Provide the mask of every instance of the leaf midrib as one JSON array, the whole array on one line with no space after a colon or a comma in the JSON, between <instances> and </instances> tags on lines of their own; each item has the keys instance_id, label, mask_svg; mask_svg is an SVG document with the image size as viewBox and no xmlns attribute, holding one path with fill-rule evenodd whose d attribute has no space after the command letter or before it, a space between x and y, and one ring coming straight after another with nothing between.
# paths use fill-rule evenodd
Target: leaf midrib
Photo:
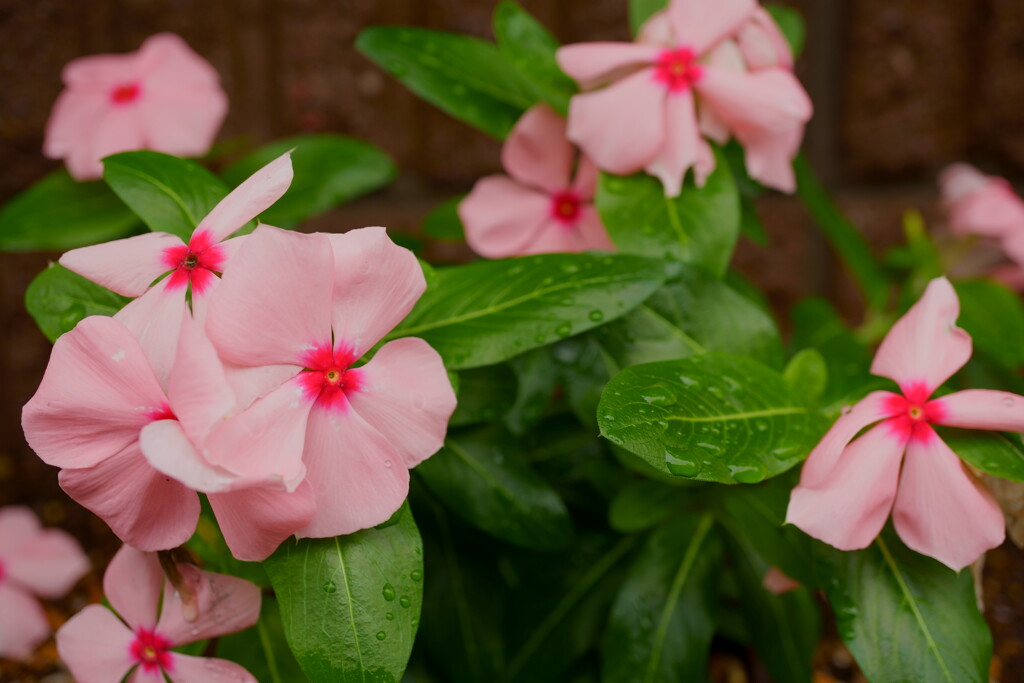
<instances>
[{"instance_id":1,"label":"leaf midrib","mask_svg":"<svg viewBox=\"0 0 1024 683\"><path fill-rule=\"evenodd\" d=\"M347 599L346 600L356 653L359 663L359 668L361 680L365 682L366 678L366 671L363 661L361 648L359 642L359 636L355 621L354 613L352 592L347 573L344 557L338 538L333 538L337 554L340 568L342 575L342 580L345 587Z\"/></svg>"},{"instance_id":2,"label":"leaf midrib","mask_svg":"<svg viewBox=\"0 0 1024 683\"><path fill-rule=\"evenodd\" d=\"M646 419L616 426L615 431L640 425L647 425L662 421L672 421L702 423L707 422L724 422L750 420L760 417L770 417L799 414L808 412L805 407L791 407L717 415L704 417L678 416L671 415L661 416L656 419Z\"/></svg>"}]
</instances>

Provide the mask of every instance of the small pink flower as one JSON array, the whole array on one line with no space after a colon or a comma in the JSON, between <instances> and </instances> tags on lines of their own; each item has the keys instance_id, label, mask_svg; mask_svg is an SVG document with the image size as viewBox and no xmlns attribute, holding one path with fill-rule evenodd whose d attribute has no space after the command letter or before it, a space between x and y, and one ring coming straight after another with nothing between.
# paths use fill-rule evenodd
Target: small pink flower
<instances>
[{"instance_id":1,"label":"small pink flower","mask_svg":"<svg viewBox=\"0 0 1024 683\"><path fill-rule=\"evenodd\" d=\"M642 29L638 43L598 43L563 46L556 55L561 68L590 92L575 96L570 103L568 137L603 169L623 176L643 169L662 180L667 196L678 196L687 170L693 167L699 185L715 167L715 159L703 135L722 143L733 135L745 146L747 170L754 179L789 193L796 188L790 161L797 151L812 110L809 98L790 70L791 56L770 18L751 0L726 0L714 3L703 0L672 0L667 9L651 18Z\"/></svg>"},{"instance_id":2,"label":"small pink flower","mask_svg":"<svg viewBox=\"0 0 1024 683\"><path fill-rule=\"evenodd\" d=\"M43 529L35 515L27 508L18 506L0 507L0 658L22 659L29 656L35 648L50 635L50 626L42 608L33 596L53 599L63 597L89 569L89 562L77 542L68 534L58 529Z\"/></svg>"},{"instance_id":3,"label":"small pink flower","mask_svg":"<svg viewBox=\"0 0 1024 683\"><path fill-rule=\"evenodd\" d=\"M973 234L998 238L1010 238L1017 234L1024 234L1024 203L1005 179L986 175L966 163L957 163L946 168L941 174L939 179L943 203L949 212L950 226L953 232L960 235Z\"/></svg>"},{"instance_id":4,"label":"small pink flower","mask_svg":"<svg viewBox=\"0 0 1024 683\"><path fill-rule=\"evenodd\" d=\"M58 96L46 127L44 152L47 157L65 160L69 173L78 180L98 179L103 174L102 158L119 152L146 149L182 156L200 156L210 148L227 110L227 98L220 86L217 72L178 36L170 33L162 33L149 37L136 53L87 56L71 61L63 68L62 79L67 88Z\"/></svg>"},{"instance_id":5,"label":"small pink flower","mask_svg":"<svg viewBox=\"0 0 1024 683\"><path fill-rule=\"evenodd\" d=\"M101 605L89 605L60 628L56 637L59 654L79 683L105 683L122 680L131 672L131 681L161 683L167 678L176 683L199 681L257 681L244 667L226 660L191 656L172 651L175 647L240 631L255 624L259 616L261 598L259 587L241 578L202 571L190 566L177 565L198 586L197 603L192 610L184 609L180 595L164 578L156 555L124 546L112 560L104 576L104 591L113 611Z\"/></svg>"},{"instance_id":6,"label":"small pink flower","mask_svg":"<svg viewBox=\"0 0 1024 683\"><path fill-rule=\"evenodd\" d=\"M578 252L592 249L609 250L613 247L592 203L596 188L597 170L589 159L581 157L573 178L575 150L565 137L565 120L545 105L537 105L526 112L513 129L503 147L502 162L510 176L494 175L480 179L459 207L459 214L464 224L468 244L475 251L488 259L547 252Z\"/></svg>"},{"instance_id":7,"label":"small pink flower","mask_svg":"<svg viewBox=\"0 0 1024 683\"><path fill-rule=\"evenodd\" d=\"M919 301L894 325L878 349L870 372L896 381L903 395L884 391L874 391L841 416L808 457L789 504L786 521L843 551L867 547L878 535L892 510L896 532L909 547L957 570L971 563L983 552L1000 544L1004 537L1004 517L989 493L965 470L956 454L936 434L933 425L1005 431L1024 431L1024 397L993 390L966 390L931 399L936 389L968 361L972 348L970 336L955 325L960 306L954 290L946 278L933 279ZM859 437L860 431L875 423L879 423Z\"/></svg>"},{"instance_id":8,"label":"small pink flower","mask_svg":"<svg viewBox=\"0 0 1024 683\"><path fill-rule=\"evenodd\" d=\"M800 583L789 576L775 566L771 566L764 575L762 583L766 590L776 595L782 595L802 587Z\"/></svg>"}]
</instances>

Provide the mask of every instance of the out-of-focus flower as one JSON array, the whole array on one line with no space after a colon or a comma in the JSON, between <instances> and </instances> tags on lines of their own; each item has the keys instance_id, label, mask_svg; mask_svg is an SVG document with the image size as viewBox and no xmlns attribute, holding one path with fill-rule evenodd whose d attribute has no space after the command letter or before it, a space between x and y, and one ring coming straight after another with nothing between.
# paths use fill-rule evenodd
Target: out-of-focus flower
<instances>
[{"instance_id":1,"label":"out-of-focus flower","mask_svg":"<svg viewBox=\"0 0 1024 683\"><path fill-rule=\"evenodd\" d=\"M772 565L766 572L763 578L763 585L765 589L776 595L782 595L802 587L800 583L790 577L778 568Z\"/></svg>"},{"instance_id":2,"label":"out-of-focus flower","mask_svg":"<svg viewBox=\"0 0 1024 683\"><path fill-rule=\"evenodd\" d=\"M546 105L537 105L526 112L513 129L503 147L502 162L509 175L492 175L479 180L469 195L460 203L459 214L465 228L467 242L474 251L488 258L495 258L547 252L578 252L592 249L609 250L613 247L592 203L596 188L597 170L589 159L581 157L574 174L575 151L565 136L566 121Z\"/></svg>"},{"instance_id":3,"label":"out-of-focus flower","mask_svg":"<svg viewBox=\"0 0 1024 683\"><path fill-rule=\"evenodd\" d=\"M227 110L227 98L220 86L217 72L176 34L162 33L149 37L136 53L85 56L69 62L61 74L66 89L58 96L46 127L43 153L48 157L64 159L70 174L79 181L102 177L102 158L119 152L146 149L182 156L200 156L210 148Z\"/></svg>"},{"instance_id":4,"label":"out-of-focus flower","mask_svg":"<svg viewBox=\"0 0 1024 683\"><path fill-rule=\"evenodd\" d=\"M57 646L61 657L78 683L107 683L124 679L129 673L133 682L170 680L179 683L202 681L257 681L252 675L239 665L226 660L185 655L172 650L179 646L240 631L256 623L259 616L261 598L259 587L241 578L202 571L188 565L178 565L179 572L187 575L196 588L195 603L184 610L180 593L164 578L157 555L124 546L112 560L104 576L104 591L114 612L102 605L90 605L69 620L57 633Z\"/></svg>"},{"instance_id":5,"label":"out-of-focus flower","mask_svg":"<svg viewBox=\"0 0 1024 683\"><path fill-rule=\"evenodd\" d=\"M1004 517L989 493L965 470L956 454L939 437L932 425L1007 431L1024 431L1024 397L1000 391L965 390L929 400L937 388L969 360L972 348L970 335L954 325L960 310L954 287L943 277L931 281L921 299L894 325L878 349L870 372L896 381L902 393L874 391L842 415L808 457L788 506L787 521L843 551L864 548L876 538L892 510L896 532L909 547L958 571L1003 541ZM875 426L857 438L860 431L877 422Z\"/></svg>"},{"instance_id":6,"label":"out-of-focus flower","mask_svg":"<svg viewBox=\"0 0 1024 683\"><path fill-rule=\"evenodd\" d=\"M35 515L28 508L17 506L0 507L0 657L19 659L27 657L51 632L46 616L34 596L52 599L63 597L89 569L89 562L79 545L70 535L60 529L43 529Z\"/></svg>"},{"instance_id":7,"label":"out-of-focus flower","mask_svg":"<svg viewBox=\"0 0 1024 683\"><path fill-rule=\"evenodd\" d=\"M571 98L567 136L603 169L616 174L629 174L643 169L661 180L668 196L679 195L686 172L692 167L699 185L714 168L715 159L704 137L723 143L732 135L745 147L747 172L764 184L790 193L796 186L790 162L798 149L805 125L812 113L811 101L790 70L791 56L769 16L759 11L755 0L673 0L665 11L654 15L642 28L637 43L599 43L572 45L561 48L556 55L561 68L589 91Z\"/></svg>"}]
</instances>

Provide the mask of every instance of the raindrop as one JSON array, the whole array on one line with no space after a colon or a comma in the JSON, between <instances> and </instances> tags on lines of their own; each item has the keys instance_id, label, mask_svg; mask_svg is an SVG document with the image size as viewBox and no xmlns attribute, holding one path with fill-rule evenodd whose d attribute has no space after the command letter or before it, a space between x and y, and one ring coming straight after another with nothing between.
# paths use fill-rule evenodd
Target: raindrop
<instances>
[{"instance_id":1,"label":"raindrop","mask_svg":"<svg viewBox=\"0 0 1024 683\"><path fill-rule=\"evenodd\" d=\"M520 264L509 269L507 272L508 275L519 275L523 270L523 268Z\"/></svg>"},{"instance_id":2,"label":"raindrop","mask_svg":"<svg viewBox=\"0 0 1024 683\"><path fill-rule=\"evenodd\" d=\"M417 568L410 573L410 578L414 581L421 581L423 578L423 572Z\"/></svg>"},{"instance_id":3,"label":"raindrop","mask_svg":"<svg viewBox=\"0 0 1024 683\"><path fill-rule=\"evenodd\" d=\"M394 587L390 583L386 583L382 590L382 594L385 600L390 601L394 601L396 594Z\"/></svg>"},{"instance_id":4,"label":"raindrop","mask_svg":"<svg viewBox=\"0 0 1024 683\"><path fill-rule=\"evenodd\" d=\"M571 335L572 329L571 324L567 323L564 323L555 328L555 332L558 336L563 338L567 337Z\"/></svg>"},{"instance_id":5,"label":"raindrop","mask_svg":"<svg viewBox=\"0 0 1024 683\"><path fill-rule=\"evenodd\" d=\"M765 471L763 467L759 462L749 459L739 459L729 465L730 474L738 483L751 484L756 483L764 479L765 475Z\"/></svg>"},{"instance_id":6,"label":"raindrop","mask_svg":"<svg viewBox=\"0 0 1024 683\"><path fill-rule=\"evenodd\" d=\"M604 313L599 310L594 310L589 312L588 316L591 321L598 322L602 321L604 318Z\"/></svg>"},{"instance_id":7,"label":"raindrop","mask_svg":"<svg viewBox=\"0 0 1024 683\"><path fill-rule=\"evenodd\" d=\"M569 274L576 273L579 269L578 265L571 263L567 263L562 265L561 269L563 273Z\"/></svg>"},{"instance_id":8,"label":"raindrop","mask_svg":"<svg viewBox=\"0 0 1024 683\"><path fill-rule=\"evenodd\" d=\"M575 304L575 300L572 298L565 298L560 301L560 305L567 306L571 306Z\"/></svg>"},{"instance_id":9,"label":"raindrop","mask_svg":"<svg viewBox=\"0 0 1024 683\"><path fill-rule=\"evenodd\" d=\"M410 607L411 603L410 598L406 596L402 596L399 600L400 605L405 608Z\"/></svg>"},{"instance_id":10,"label":"raindrop","mask_svg":"<svg viewBox=\"0 0 1024 683\"><path fill-rule=\"evenodd\" d=\"M326 593L330 594L336 592L337 588L336 584L333 580L329 580L323 584L323 589Z\"/></svg>"},{"instance_id":11,"label":"raindrop","mask_svg":"<svg viewBox=\"0 0 1024 683\"><path fill-rule=\"evenodd\" d=\"M1007 396L1003 398L1002 399L1002 404L1007 407L1011 407L1014 405L1014 401L1012 397L1008 396Z\"/></svg>"},{"instance_id":12,"label":"raindrop","mask_svg":"<svg viewBox=\"0 0 1024 683\"><path fill-rule=\"evenodd\" d=\"M390 621L394 620L394 614L390 612L385 613L385 618Z\"/></svg>"},{"instance_id":13,"label":"raindrop","mask_svg":"<svg viewBox=\"0 0 1024 683\"><path fill-rule=\"evenodd\" d=\"M384 461L384 466L387 468L391 468L393 463L392 462L390 459Z\"/></svg>"},{"instance_id":14,"label":"raindrop","mask_svg":"<svg viewBox=\"0 0 1024 683\"><path fill-rule=\"evenodd\" d=\"M758 431L763 432L767 430L768 426L767 421L759 419L755 421L755 426Z\"/></svg>"},{"instance_id":15,"label":"raindrop","mask_svg":"<svg viewBox=\"0 0 1024 683\"><path fill-rule=\"evenodd\" d=\"M687 455L666 449L665 454L666 463L670 472L677 475L690 478L695 477L700 473L702 465L699 461Z\"/></svg>"},{"instance_id":16,"label":"raindrop","mask_svg":"<svg viewBox=\"0 0 1024 683\"><path fill-rule=\"evenodd\" d=\"M380 631L376 633L376 638L381 641L385 640L387 636L385 632L384 631Z\"/></svg>"},{"instance_id":17,"label":"raindrop","mask_svg":"<svg viewBox=\"0 0 1024 683\"><path fill-rule=\"evenodd\" d=\"M641 394L641 398L649 404L664 406L669 406L675 404L677 400L676 396L668 391L665 387L659 386L655 386L646 390Z\"/></svg>"},{"instance_id":18,"label":"raindrop","mask_svg":"<svg viewBox=\"0 0 1024 683\"><path fill-rule=\"evenodd\" d=\"M712 456L717 456L721 455L723 451L722 447L716 444L709 443L705 442L697 442L696 445L703 450L708 454Z\"/></svg>"},{"instance_id":19,"label":"raindrop","mask_svg":"<svg viewBox=\"0 0 1024 683\"><path fill-rule=\"evenodd\" d=\"M536 343L541 344L545 343L546 339L546 336L542 334L537 334L534 339Z\"/></svg>"},{"instance_id":20,"label":"raindrop","mask_svg":"<svg viewBox=\"0 0 1024 683\"><path fill-rule=\"evenodd\" d=\"M687 387L691 387L697 385L698 383L697 381L691 378L684 376L679 376L679 380L683 385Z\"/></svg>"}]
</instances>

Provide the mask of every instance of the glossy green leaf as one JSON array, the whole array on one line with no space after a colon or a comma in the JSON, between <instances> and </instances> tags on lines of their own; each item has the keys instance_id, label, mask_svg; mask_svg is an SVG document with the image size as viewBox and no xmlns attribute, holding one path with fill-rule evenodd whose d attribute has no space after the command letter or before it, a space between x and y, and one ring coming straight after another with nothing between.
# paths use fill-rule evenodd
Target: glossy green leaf
<instances>
[{"instance_id":1,"label":"glossy green leaf","mask_svg":"<svg viewBox=\"0 0 1024 683\"><path fill-rule=\"evenodd\" d=\"M437 269L437 278L409 315L389 337L416 336L425 339L441 354L450 369L462 369L487 365L505 360L529 350L587 330L623 315L647 298L666 277L665 265L657 261L629 255L546 254L513 259L482 261L466 265Z\"/></svg>"},{"instance_id":2,"label":"glossy green leaf","mask_svg":"<svg viewBox=\"0 0 1024 683\"><path fill-rule=\"evenodd\" d=\"M441 451L418 466L416 470L431 491L447 506L472 525L498 538L518 546L543 550L564 546L572 538L572 523L564 503L548 483L531 469L517 449L511 436L497 428L450 435Z\"/></svg>"},{"instance_id":3,"label":"glossy green leaf","mask_svg":"<svg viewBox=\"0 0 1024 683\"><path fill-rule=\"evenodd\" d=\"M356 41L357 49L382 67L416 94L453 116L499 139L503 139L524 111L540 99L535 88L497 46L470 36L410 27L377 26L362 30Z\"/></svg>"},{"instance_id":4,"label":"glossy green leaf","mask_svg":"<svg viewBox=\"0 0 1024 683\"><path fill-rule=\"evenodd\" d=\"M187 241L198 224L228 192L227 185L196 162L152 151L135 151L117 154L104 159L104 180L114 191L152 231L174 234Z\"/></svg>"},{"instance_id":5,"label":"glossy green leaf","mask_svg":"<svg viewBox=\"0 0 1024 683\"><path fill-rule=\"evenodd\" d=\"M397 523L384 529L371 529L338 538L286 540L264 564L280 604L284 629L288 644L305 673L313 683L330 681L390 683L399 681L409 658L419 619L422 596L423 560L421 540L411 512L407 510Z\"/></svg>"},{"instance_id":6,"label":"glossy green leaf","mask_svg":"<svg viewBox=\"0 0 1024 683\"><path fill-rule=\"evenodd\" d=\"M777 25L789 44L794 56L799 56L802 52L805 43L806 27L801 13L797 10L787 6L775 3L767 3L763 5Z\"/></svg>"},{"instance_id":7,"label":"glossy green leaf","mask_svg":"<svg viewBox=\"0 0 1024 683\"><path fill-rule=\"evenodd\" d=\"M539 420L552 402L556 389L557 376L554 362L546 346L518 356L510 360L509 364L516 377L516 385L515 402L504 418L505 425L515 434L522 434Z\"/></svg>"},{"instance_id":8,"label":"glossy green leaf","mask_svg":"<svg viewBox=\"0 0 1024 683\"><path fill-rule=\"evenodd\" d=\"M768 245L768 235L760 218L756 211L755 203L750 199L743 197L741 200L741 217L740 228L741 234L756 244L763 246Z\"/></svg>"},{"instance_id":9,"label":"glossy green leaf","mask_svg":"<svg viewBox=\"0 0 1024 683\"><path fill-rule=\"evenodd\" d=\"M811 348L799 351L788 362L783 373L784 378L798 396L802 398L806 404L812 407L817 405L828 384L828 370L824 358L817 350Z\"/></svg>"},{"instance_id":10,"label":"glossy green leaf","mask_svg":"<svg viewBox=\"0 0 1024 683\"><path fill-rule=\"evenodd\" d=\"M115 315L129 300L55 263L51 264L32 280L25 293L26 308L46 337L53 342L62 334L73 329L81 319L93 315Z\"/></svg>"},{"instance_id":11,"label":"glossy green leaf","mask_svg":"<svg viewBox=\"0 0 1024 683\"><path fill-rule=\"evenodd\" d=\"M345 136L322 134L301 136L276 141L259 149L236 162L224 171L223 176L230 185L236 186L267 164L290 150L294 174L293 180L286 193L269 208L260 215L260 221L277 227L292 228L309 218L315 216L389 184L397 174L397 169L386 153L369 143Z\"/></svg>"},{"instance_id":12,"label":"glossy green leaf","mask_svg":"<svg viewBox=\"0 0 1024 683\"><path fill-rule=\"evenodd\" d=\"M458 403L455 411L448 422L450 427L462 426L494 421L506 413L514 405L516 398L516 375L507 364L498 364L459 372Z\"/></svg>"},{"instance_id":13,"label":"glossy green leaf","mask_svg":"<svg viewBox=\"0 0 1024 683\"><path fill-rule=\"evenodd\" d=\"M639 306L623 317L595 330L593 336L612 359L618 368L649 362L679 359L707 351L700 343L646 303Z\"/></svg>"},{"instance_id":14,"label":"glossy green leaf","mask_svg":"<svg viewBox=\"0 0 1024 683\"><path fill-rule=\"evenodd\" d=\"M559 44L545 27L515 2L505 0L497 6L494 16L494 32L499 48L527 79L531 81L545 101L563 116L567 114L569 99L576 91L575 83L562 72L555 58L555 53Z\"/></svg>"},{"instance_id":15,"label":"glossy green leaf","mask_svg":"<svg viewBox=\"0 0 1024 683\"><path fill-rule=\"evenodd\" d=\"M112 191L102 182L79 183L72 179L63 169L50 174L6 203L0 210L0 251L61 251L94 244L126 236L140 226L138 219Z\"/></svg>"},{"instance_id":16,"label":"glossy green leaf","mask_svg":"<svg viewBox=\"0 0 1024 683\"><path fill-rule=\"evenodd\" d=\"M961 312L957 324L970 334L976 351L989 355L1003 367L1013 370L1024 363L1024 308L1018 296L1001 285L986 281L956 282L955 289L960 301Z\"/></svg>"},{"instance_id":17,"label":"glossy green leaf","mask_svg":"<svg viewBox=\"0 0 1024 683\"><path fill-rule=\"evenodd\" d=\"M1024 445L1020 434L960 429L941 429L942 438L958 456L979 470L1001 478L1019 482L1024 481Z\"/></svg>"},{"instance_id":18,"label":"glossy green leaf","mask_svg":"<svg viewBox=\"0 0 1024 683\"><path fill-rule=\"evenodd\" d=\"M283 628L280 608L275 597L263 595L259 621L255 626L241 632L224 636L218 639L216 653L217 657L238 663L247 669L257 680L266 683L303 683L308 681L287 645Z\"/></svg>"},{"instance_id":19,"label":"glossy green leaf","mask_svg":"<svg viewBox=\"0 0 1024 683\"><path fill-rule=\"evenodd\" d=\"M654 532L634 564L615 601L604 643L603 683L667 683L702 680L706 677L708 651L714 631L718 581L721 571L722 555L721 546L710 515L677 517Z\"/></svg>"},{"instance_id":20,"label":"glossy green leaf","mask_svg":"<svg viewBox=\"0 0 1024 683\"><path fill-rule=\"evenodd\" d=\"M613 374L619 369L615 362L592 336L587 335L562 341L552 347L552 356L558 368L559 380L565 391L565 397L570 408L580 422L593 428L597 427L596 410L605 386Z\"/></svg>"},{"instance_id":21,"label":"glossy green leaf","mask_svg":"<svg viewBox=\"0 0 1024 683\"><path fill-rule=\"evenodd\" d=\"M443 202L433 209L426 217L423 222L423 232L428 236L442 241L465 242L464 228L458 213L458 205L466 195L459 195Z\"/></svg>"},{"instance_id":22,"label":"glossy green leaf","mask_svg":"<svg viewBox=\"0 0 1024 683\"><path fill-rule=\"evenodd\" d=\"M626 485L612 501L609 511L609 522L612 528L622 533L633 533L647 529L663 521L671 514L682 507L691 498L686 489L678 486L670 486L657 481L645 480L637 480Z\"/></svg>"},{"instance_id":23,"label":"glossy green leaf","mask_svg":"<svg viewBox=\"0 0 1024 683\"><path fill-rule=\"evenodd\" d=\"M983 683L987 681L992 653L991 634L977 606L971 571L954 572L932 559L909 550L893 534L885 532L866 550L846 553L822 546L820 572L827 577L824 587L835 615L839 633L869 680L923 683Z\"/></svg>"},{"instance_id":24,"label":"glossy green leaf","mask_svg":"<svg viewBox=\"0 0 1024 683\"><path fill-rule=\"evenodd\" d=\"M659 470L688 478L725 483L754 483L784 472L804 458L813 446L821 430L820 418L800 401L779 373L747 357L710 353L680 360L643 364L624 369L608 383L598 407L598 422L603 436L634 453Z\"/></svg>"},{"instance_id":25,"label":"glossy green leaf","mask_svg":"<svg viewBox=\"0 0 1024 683\"><path fill-rule=\"evenodd\" d=\"M707 179L703 187L698 188L689 180L676 198L665 197L663 186L657 179L642 173L627 177L612 176L602 172L599 182L596 205L612 240L619 252L672 259L695 264L720 277L724 274L732 257L739 233L741 215L739 193L727 162L720 151L716 153L716 169Z\"/></svg>"},{"instance_id":26,"label":"glossy green leaf","mask_svg":"<svg viewBox=\"0 0 1024 683\"><path fill-rule=\"evenodd\" d=\"M631 29L634 35L638 33L639 29L646 20L657 11L664 9L667 4L667 0L629 0L629 21Z\"/></svg>"}]
</instances>

